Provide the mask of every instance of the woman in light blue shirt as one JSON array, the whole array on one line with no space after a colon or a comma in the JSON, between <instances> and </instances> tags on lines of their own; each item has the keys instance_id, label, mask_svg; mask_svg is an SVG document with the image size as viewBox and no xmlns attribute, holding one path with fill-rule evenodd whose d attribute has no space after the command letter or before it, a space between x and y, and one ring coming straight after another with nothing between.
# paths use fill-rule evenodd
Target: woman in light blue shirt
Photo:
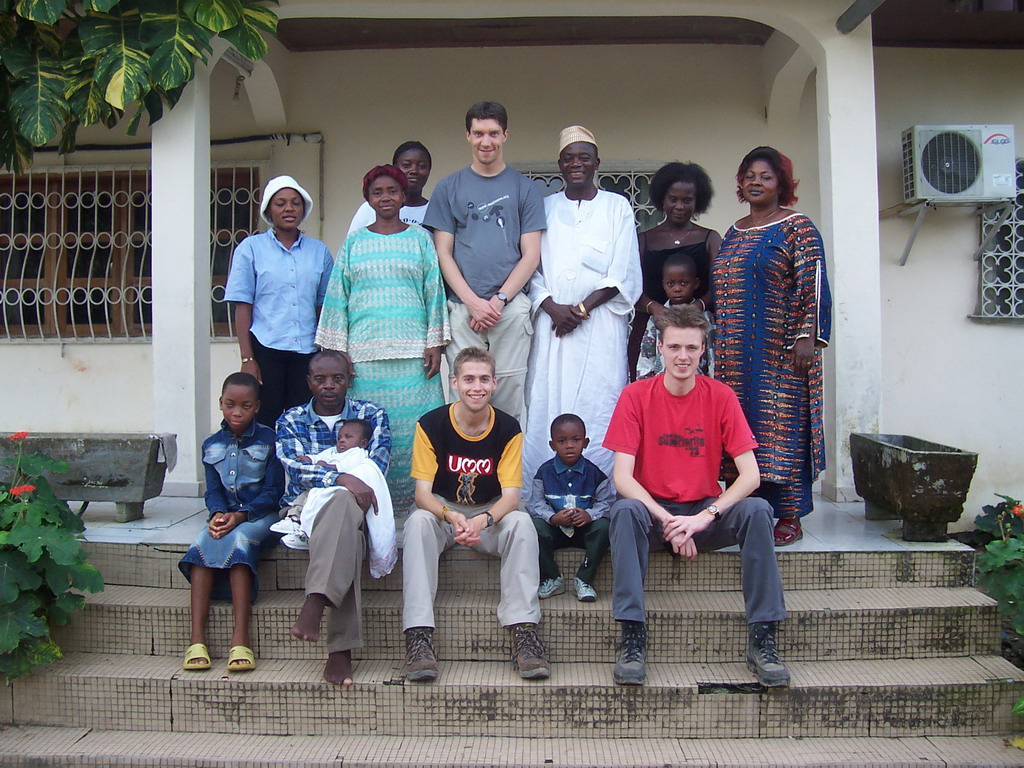
<instances>
[{"instance_id":1,"label":"woman in light blue shirt","mask_svg":"<svg viewBox=\"0 0 1024 768\"><path fill-rule=\"evenodd\" d=\"M262 384L262 404L258 420L273 429L279 415L288 408L307 402L310 398L306 377L309 358L315 350L314 334L333 266L332 255L325 244L302 233L299 228L312 211L312 197L290 176L278 176L268 182L262 196L260 216L271 227L267 231L247 237L235 250L224 297L235 304L234 320L241 358L241 371L252 374Z\"/></svg>"}]
</instances>

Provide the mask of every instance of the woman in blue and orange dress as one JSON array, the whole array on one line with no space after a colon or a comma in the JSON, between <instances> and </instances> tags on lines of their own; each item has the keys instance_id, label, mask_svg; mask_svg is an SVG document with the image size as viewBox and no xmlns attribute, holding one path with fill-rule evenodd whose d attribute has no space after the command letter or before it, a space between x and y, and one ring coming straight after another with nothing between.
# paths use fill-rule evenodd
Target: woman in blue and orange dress
<instances>
[{"instance_id":1,"label":"woman in blue and orange dress","mask_svg":"<svg viewBox=\"0 0 1024 768\"><path fill-rule=\"evenodd\" d=\"M787 207L797 201L791 160L771 147L758 147L745 156L737 172L738 198L749 205L749 214L736 222L726 234L713 267L714 300L717 314L716 377L734 389L759 445L755 452L762 480L758 493L771 503L776 515L775 545L789 545L803 536L800 519L812 510L811 484L825 466L821 348L828 345L831 327L831 301L821 237L809 218Z\"/></svg>"}]
</instances>

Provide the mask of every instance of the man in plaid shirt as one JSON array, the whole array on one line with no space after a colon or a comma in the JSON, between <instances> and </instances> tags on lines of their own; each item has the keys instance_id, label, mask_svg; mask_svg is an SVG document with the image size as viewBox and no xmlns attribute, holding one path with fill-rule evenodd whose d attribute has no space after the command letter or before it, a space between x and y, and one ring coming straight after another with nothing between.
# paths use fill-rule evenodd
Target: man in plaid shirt
<instances>
[{"instance_id":1,"label":"man in plaid shirt","mask_svg":"<svg viewBox=\"0 0 1024 768\"><path fill-rule=\"evenodd\" d=\"M305 602L291 630L292 636L315 643L319 640L321 619L326 607L331 607L327 622L327 648L329 654L323 677L329 682L345 685L352 684L351 650L361 646L360 578L365 547L362 527L365 511L377 503L372 489L356 477L309 461L308 457L336 445L338 424L353 418L364 419L374 426L368 451L371 458L386 474L390 460L391 438L387 412L375 403L347 398L347 392L354 372L351 360L343 353L326 349L310 359L307 379L313 398L309 403L289 409L277 420L277 452L286 472L286 489L282 501L286 514L298 515L310 488L342 486L351 493L336 493L317 516L309 540L309 564L306 575Z\"/></svg>"}]
</instances>

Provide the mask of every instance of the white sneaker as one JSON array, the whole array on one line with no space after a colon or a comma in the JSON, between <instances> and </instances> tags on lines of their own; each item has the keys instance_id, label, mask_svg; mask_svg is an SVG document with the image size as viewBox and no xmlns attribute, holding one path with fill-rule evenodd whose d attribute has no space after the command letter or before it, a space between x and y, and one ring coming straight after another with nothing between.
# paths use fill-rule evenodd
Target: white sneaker
<instances>
[{"instance_id":1,"label":"white sneaker","mask_svg":"<svg viewBox=\"0 0 1024 768\"><path fill-rule=\"evenodd\" d=\"M590 585L584 582L580 578L575 578L575 591L578 600L582 602L592 602L596 601L597 595L596 590Z\"/></svg>"},{"instance_id":2,"label":"white sneaker","mask_svg":"<svg viewBox=\"0 0 1024 768\"><path fill-rule=\"evenodd\" d=\"M565 592L564 578L560 576L554 579L547 579L543 581L538 590L538 597L541 599L546 599Z\"/></svg>"}]
</instances>

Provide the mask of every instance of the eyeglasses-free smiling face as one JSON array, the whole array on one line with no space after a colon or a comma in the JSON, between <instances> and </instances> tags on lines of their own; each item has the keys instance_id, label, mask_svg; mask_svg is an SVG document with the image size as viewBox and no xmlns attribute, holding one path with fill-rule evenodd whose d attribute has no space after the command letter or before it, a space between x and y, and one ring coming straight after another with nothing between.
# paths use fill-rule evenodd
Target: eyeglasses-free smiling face
<instances>
[{"instance_id":1,"label":"eyeglasses-free smiling face","mask_svg":"<svg viewBox=\"0 0 1024 768\"><path fill-rule=\"evenodd\" d=\"M470 144L474 162L485 167L501 162L503 158L503 147L508 135L507 130L503 130L497 120L490 118L481 120L474 118L471 122L471 126L467 134L467 139Z\"/></svg>"},{"instance_id":2,"label":"eyeglasses-free smiling face","mask_svg":"<svg viewBox=\"0 0 1024 768\"><path fill-rule=\"evenodd\" d=\"M463 406L471 412L476 413L486 409L493 394L497 387L497 382L492 367L486 363L477 361L467 361L462 364L457 375L452 377L452 388L456 391Z\"/></svg>"},{"instance_id":3,"label":"eyeglasses-free smiling face","mask_svg":"<svg viewBox=\"0 0 1024 768\"><path fill-rule=\"evenodd\" d=\"M665 376L671 379L673 383L688 386L696 374L701 355L704 350L704 336L701 329L669 327L662 332L662 338L658 345L659 352L662 356L665 370Z\"/></svg>"}]
</instances>

